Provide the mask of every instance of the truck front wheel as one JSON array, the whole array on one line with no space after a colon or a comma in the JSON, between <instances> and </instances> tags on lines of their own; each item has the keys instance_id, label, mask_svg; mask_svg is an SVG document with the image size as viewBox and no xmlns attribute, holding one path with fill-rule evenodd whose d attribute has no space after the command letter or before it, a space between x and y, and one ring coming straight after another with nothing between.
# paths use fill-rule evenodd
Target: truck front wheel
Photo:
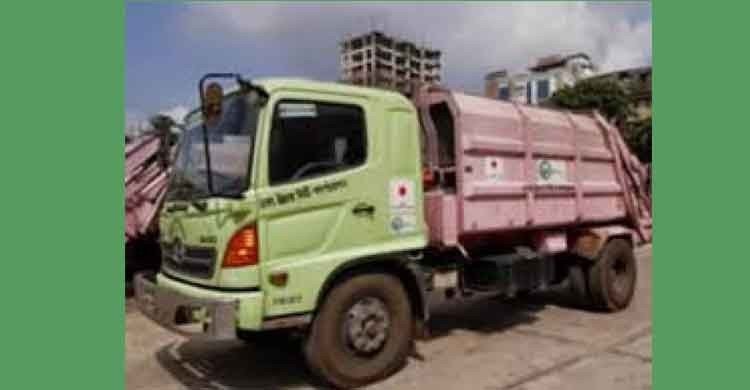
<instances>
[{"instance_id":1,"label":"truck front wheel","mask_svg":"<svg viewBox=\"0 0 750 390\"><path fill-rule=\"evenodd\" d=\"M394 276L386 274L361 274L345 280L333 288L326 297L317 314L305 344L304 351L307 362L312 372L336 387L343 388L359 387L387 377L403 366L409 354L413 340L414 321L409 299L401 282Z\"/></svg>"},{"instance_id":2,"label":"truck front wheel","mask_svg":"<svg viewBox=\"0 0 750 390\"><path fill-rule=\"evenodd\" d=\"M612 239L604 247L598 260L588 271L588 285L595 308L608 311L616 311L626 308L629 304L634 294L636 284L637 270L635 255L631 244L623 239Z\"/></svg>"}]
</instances>

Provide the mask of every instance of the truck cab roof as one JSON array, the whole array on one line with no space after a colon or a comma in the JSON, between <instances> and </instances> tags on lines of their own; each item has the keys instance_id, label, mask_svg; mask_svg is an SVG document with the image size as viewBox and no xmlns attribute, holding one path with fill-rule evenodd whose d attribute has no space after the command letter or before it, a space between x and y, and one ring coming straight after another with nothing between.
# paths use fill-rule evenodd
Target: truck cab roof
<instances>
[{"instance_id":1,"label":"truck cab roof","mask_svg":"<svg viewBox=\"0 0 750 390\"><path fill-rule=\"evenodd\" d=\"M396 92L377 88L370 87L356 86L342 83L318 81L301 78L263 78L252 80L253 84L260 86L269 94L283 90L298 90L320 93L327 93L378 99L395 104L413 107L411 101L404 96Z\"/></svg>"}]
</instances>

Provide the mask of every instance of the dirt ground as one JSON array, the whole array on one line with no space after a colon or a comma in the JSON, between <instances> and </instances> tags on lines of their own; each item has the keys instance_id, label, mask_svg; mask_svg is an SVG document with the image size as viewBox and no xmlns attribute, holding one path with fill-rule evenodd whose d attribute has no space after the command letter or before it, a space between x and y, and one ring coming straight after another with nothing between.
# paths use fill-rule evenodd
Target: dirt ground
<instances>
[{"instance_id":1,"label":"dirt ground","mask_svg":"<svg viewBox=\"0 0 750 390\"><path fill-rule=\"evenodd\" d=\"M490 297L476 297L466 301L435 302L431 324L432 334L430 339L418 342L418 356L412 358L403 370L382 382L369 387L373 389L442 389L531 390L570 389L582 390L615 389L650 389L652 372L652 298L652 263L651 246L638 248L639 280L634 300L627 310L613 314L594 313L572 308L569 296L563 291L534 295L522 301L503 301ZM126 385L129 390L152 389L249 389L313 388L317 385L307 372L298 350L291 348L261 348L238 342L200 342L186 340L151 323L133 308L131 301L126 308Z\"/></svg>"}]
</instances>

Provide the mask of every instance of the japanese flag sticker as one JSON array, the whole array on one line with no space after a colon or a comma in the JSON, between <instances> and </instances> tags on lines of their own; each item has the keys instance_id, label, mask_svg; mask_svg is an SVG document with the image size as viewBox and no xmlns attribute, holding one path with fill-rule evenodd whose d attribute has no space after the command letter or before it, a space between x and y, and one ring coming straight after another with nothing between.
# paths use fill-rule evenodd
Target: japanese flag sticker
<instances>
[{"instance_id":1,"label":"japanese flag sticker","mask_svg":"<svg viewBox=\"0 0 750 390\"><path fill-rule=\"evenodd\" d=\"M389 192L391 214L389 226L392 233L399 234L404 234L415 231L416 227L416 214L415 191L414 181L410 179L397 178L390 181Z\"/></svg>"},{"instance_id":2,"label":"japanese flag sticker","mask_svg":"<svg viewBox=\"0 0 750 390\"><path fill-rule=\"evenodd\" d=\"M504 176L503 161L501 158L495 157L485 157L485 175L488 180L496 182L498 181L502 181Z\"/></svg>"},{"instance_id":3,"label":"japanese flag sticker","mask_svg":"<svg viewBox=\"0 0 750 390\"><path fill-rule=\"evenodd\" d=\"M390 183L390 206L392 209L415 208L415 201L414 184L413 180L405 179L393 179Z\"/></svg>"}]
</instances>

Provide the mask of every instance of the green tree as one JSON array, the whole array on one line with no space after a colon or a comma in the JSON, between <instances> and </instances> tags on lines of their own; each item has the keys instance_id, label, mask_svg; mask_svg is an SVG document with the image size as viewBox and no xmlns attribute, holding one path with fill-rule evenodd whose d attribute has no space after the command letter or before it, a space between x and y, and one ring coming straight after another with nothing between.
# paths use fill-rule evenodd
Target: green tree
<instances>
[{"instance_id":1,"label":"green tree","mask_svg":"<svg viewBox=\"0 0 750 390\"><path fill-rule=\"evenodd\" d=\"M596 110L617 126L631 150L644 162L651 162L651 117L640 120L634 119L636 113L633 108L634 98L644 92L645 85L632 85L624 86L618 82L606 79L602 80L593 79L591 80L584 80L571 87L566 87L559 90L545 102L547 106L571 110L571 111Z\"/></svg>"},{"instance_id":2,"label":"green tree","mask_svg":"<svg viewBox=\"0 0 750 390\"><path fill-rule=\"evenodd\" d=\"M628 121L622 129L624 139L630 148L638 157L641 161L649 163L651 162L652 144L652 130L651 117L640 120Z\"/></svg>"}]
</instances>

